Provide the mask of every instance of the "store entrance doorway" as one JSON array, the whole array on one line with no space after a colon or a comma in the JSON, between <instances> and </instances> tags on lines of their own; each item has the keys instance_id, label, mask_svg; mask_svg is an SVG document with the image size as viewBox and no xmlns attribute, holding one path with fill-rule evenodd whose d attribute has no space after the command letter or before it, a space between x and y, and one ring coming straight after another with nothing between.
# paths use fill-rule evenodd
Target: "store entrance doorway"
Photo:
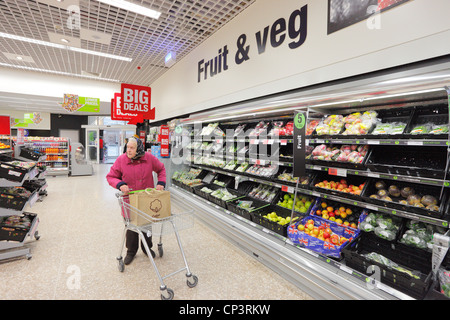
<instances>
[{"instance_id":1,"label":"store entrance doorway","mask_svg":"<svg viewBox=\"0 0 450 320\"><path fill-rule=\"evenodd\" d=\"M120 156L123 152L123 143L124 139L121 136L123 131L117 130L103 130L103 141L104 145L103 154L104 155L101 163L114 163L118 156Z\"/></svg>"},{"instance_id":2,"label":"store entrance doorway","mask_svg":"<svg viewBox=\"0 0 450 320\"><path fill-rule=\"evenodd\" d=\"M125 139L135 135L136 131L135 126L121 125L82 125L82 128L86 129L86 144L88 147L88 160L94 163L98 163L100 164L105 163L109 164L114 163L117 158L122 154L125 146Z\"/></svg>"}]
</instances>

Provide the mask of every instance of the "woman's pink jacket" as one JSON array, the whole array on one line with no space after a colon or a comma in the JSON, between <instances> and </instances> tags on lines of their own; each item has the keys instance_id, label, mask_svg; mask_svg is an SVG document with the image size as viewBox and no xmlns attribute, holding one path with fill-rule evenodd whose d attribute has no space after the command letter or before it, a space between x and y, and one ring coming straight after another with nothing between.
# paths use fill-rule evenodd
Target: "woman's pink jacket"
<instances>
[{"instance_id":1,"label":"woman's pink jacket","mask_svg":"<svg viewBox=\"0 0 450 320\"><path fill-rule=\"evenodd\" d=\"M159 161L156 157L146 151L145 154L138 160L132 160L127 157L126 152L118 157L106 177L109 184L113 187L119 189L122 184L127 184L130 190L142 190L148 188L154 188L153 171L157 173L157 184L165 186L166 182L166 171L163 163Z\"/></svg>"}]
</instances>

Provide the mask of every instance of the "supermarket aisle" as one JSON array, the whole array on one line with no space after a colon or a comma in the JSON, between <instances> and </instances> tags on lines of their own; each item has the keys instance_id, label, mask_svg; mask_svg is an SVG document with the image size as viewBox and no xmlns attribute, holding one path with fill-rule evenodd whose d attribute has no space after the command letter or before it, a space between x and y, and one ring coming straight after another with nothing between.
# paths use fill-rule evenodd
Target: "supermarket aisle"
<instances>
[{"instance_id":1,"label":"supermarket aisle","mask_svg":"<svg viewBox=\"0 0 450 320\"><path fill-rule=\"evenodd\" d=\"M84 177L48 177L48 196L27 211L38 213L40 219L39 232L41 236L39 241L31 240L28 245L31 249L33 256L31 260L22 259L0 263L0 299L160 299L159 282L147 257L140 251L131 265L127 266L122 274L118 270L116 260L120 244L123 225L114 189L108 186L105 177L111 165L107 164L94 165L95 175ZM194 227L180 232L187 259L192 272L199 277L199 284L190 290L186 285L184 272L171 277L164 282L175 291L175 299L202 299L206 300L225 299L312 299L276 274L211 231L196 219ZM165 274L178 270L183 264L175 238L167 235L164 239L164 258L156 258L156 263L160 271Z\"/></svg>"}]
</instances>

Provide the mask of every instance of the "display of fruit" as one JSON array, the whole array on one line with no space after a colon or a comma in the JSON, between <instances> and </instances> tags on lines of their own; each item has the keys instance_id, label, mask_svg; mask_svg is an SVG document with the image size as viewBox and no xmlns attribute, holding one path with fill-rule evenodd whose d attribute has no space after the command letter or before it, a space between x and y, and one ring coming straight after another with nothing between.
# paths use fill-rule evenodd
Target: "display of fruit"
<instances>
[{"instance_id":1,"label":"display of fruit","mask_svg":"<svg viewBox=\"0 0 450 320\"><path fill-rule=\"evenodd\" d=\"M332 205L327 203L326 201L322 201L319 206L315 207L315 212L310 213L321 217L324 219L329 220L335 222L340 225L348 227L357 228L358 224L358 216L354 214L354 210L343 205L336 204Z\"/></svg>"},{"instance_id":2,"label":"display of fruit","mask_svg":"<svg viewBox=\"0 0 450 320\"><path fill-rule=\"evenodd\" d=\"M425 195L416 194L416 191L411 187L404 187L400 189L397 185L390 185L386 191L387 184L383 181L377 181L375 184L375 188L378 190L376 194L369 195L370 198L377 199L385 201L395 201L390 197L393 197L399 204L412 206L426 209L432 211L440 211L438 199L434 196L425 194Z\"/></svg>"},{"instance_id":3,"label":"display of fruit","mask_svg":"<svg viewBox=\"0 0 450 320\"><path fill-rule=\"evenodd\" d=\"M278 205L284 208L290 209L291 211L294 206L294 211L296 211L303 214L306 214L311 205L312 205L313 199L307 196L303 195L297 195L297 197L294 205L294 201L295 195L291 193L286 193L281 196L281 197L277 204Z\"/></svg>"},{"instance_id":4,"label":"display of fruit","mask_svg":"<svg viewBox=\"0 0 450 320\"><path fill-rule=\"evenodd\" d=\"M316 128L316 133L319 135L335 135L339 134L342 130L344 126L343 116L341 115L330 115L325 118Z\"/></svg>"},{"instance_id":5,"label":"display of fruit","mask_svg":"<svg viewBox=\"0 0 450 320\"><path fill-rule=\"evenodd\" d=\"M293 121L286 122L285 126L283 121L276 121L272 123L272 128L269 133L269 136L292 136L293 134L294 127L293 126Z\"/></svg>"},{"instance_id":6,"label":"display of fruit","mask_svg":"<svg viewBox=\"0 0 450 320\"><path fill-rule=\"evenodd\" d=\"M275 222L283 226L289 224L291 221L291 217L286 217L278 216L278 214L277 213L273 211L273 212L263 215L263 217L273 222Z\"/></svg>"},{"instance_id":7,"label":"display of fruit","mask_svg":"<svg viewBox=\"0 0 450 320\"><path fill-rule=\"evenodd\" d=\"M318 120L313 119L309 121L306 128L306 135L312 135L312 134L318 125L319 124L319 120Z\"/></svg>"},{"instance_id":8,"label":"display of fruit","mask_svg":"<svg viewBox=\"0 0 450 320\"><path fill-rule=\"evenodd\" d=\"M2 142L0 142L0 149L9 149L10 147L10 145L8 145Z\"/></svg>"},{"instance_id":9,"label":"display of fruit","mask_svg":"<svg viewBox=\"0 0 450 320\"><path fill-rule=\"evenodd\" d=\"M298 230L307 234L310 236L315 237L322 241L329 242L335 245L339 246L343 244L349 240L349 239L334 233L331 229L323 226L315 226L314 220L310 219L304 224L299 224L297 227Z\"/></svg>"},{"instance_id":10,"label":"display of fruit","mask_svg":"<svg viewBox=\"0 0 450 320\"><path fill-rule=\"evenodd\" d=\"M251 132L249 135L251 137L257 137L264 133L267 129L269 125L269 123L264 121L260 121L256 126ZM267 135L267 132L266 133Z\"/></svg>"},{"instance_id":11,"label":"display of fruit","mask_svg":"<svg viewBox=\"0 0 450 320\"><path fill-rule=\"evenodd\" d=\"M358 186L352 184L348 184L346 179L341 179L340 181L326 180L324 180L315 184L315 188L316 187L333 190L351 194L356 195L360 195L364 187L365 183L363 183Z\"/></svg>"},{"instance_id":12,"label":"display of fruit","mask_svg":"<svg viewBox=\"0 0 450 320\"><path fill-rule=\"evenodd\" d=\"M367 111L362 114L359 112L354 113L349 115L344 118L345 128L343 135L364 135L368 133L376 122L377 118L377 112L373 111Z\"/></svg>"},{"instance_id":13,"label":"display of fruit","mask_svg":"<svg viewBox=\"0 0 450 320\"><path fill-rule=\"evenodd\" d=\"M17 187L1 187L0 189L0 193L5 194L14 195L29 198L31 195L33 193L23 187L19 186L15 186Z\"/></svg>"},{"instance_id":14,"label":"display of fruit","mask_svg":"<svg viewBox=\"0 0 450 320\"><path fill-rule=\"evenodd\" d=\"M334 146L329 146L322 144L315 147L312 152L308 159L315 160L319 160L334 161L348 163L362 163L368 151L369 147L368 145L343 145L339 148Z\"/></svg>"}]
</instances>

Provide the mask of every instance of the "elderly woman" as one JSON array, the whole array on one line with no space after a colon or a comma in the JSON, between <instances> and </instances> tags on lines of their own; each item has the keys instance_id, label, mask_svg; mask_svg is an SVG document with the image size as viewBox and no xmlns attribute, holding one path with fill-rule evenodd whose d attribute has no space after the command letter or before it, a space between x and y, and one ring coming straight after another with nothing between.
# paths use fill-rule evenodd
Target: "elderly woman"
<instances>
[{"instance_id":1,"label":"elderly woman","mask_svg":"<svg viewBox=\"0 0 450 320\"><path fill-rule=\"evenodd\" d=\"M153 172L156 172L158 180L156 187L157 190L163 190L166 183L166 173L164 165L154 156L144 150L144 146L141 140L133 137L128 140L126 147L126 153L119 156L114 163L106 177L108 182L111 186L120 190L124 195L128 194L132 190L142 190L148 188L154 188ZM126 240L127 254L124 260L124 264L130 264L137 252L139 245L139 235L135 232L128 230L126 236ZM152 247L152 238L145 236L149 249ZM145 254L147 254L144 247L141 242L141 247ZM150 250L153 257L155 257L154 251Z\"/></svg>"}]
</instances>

